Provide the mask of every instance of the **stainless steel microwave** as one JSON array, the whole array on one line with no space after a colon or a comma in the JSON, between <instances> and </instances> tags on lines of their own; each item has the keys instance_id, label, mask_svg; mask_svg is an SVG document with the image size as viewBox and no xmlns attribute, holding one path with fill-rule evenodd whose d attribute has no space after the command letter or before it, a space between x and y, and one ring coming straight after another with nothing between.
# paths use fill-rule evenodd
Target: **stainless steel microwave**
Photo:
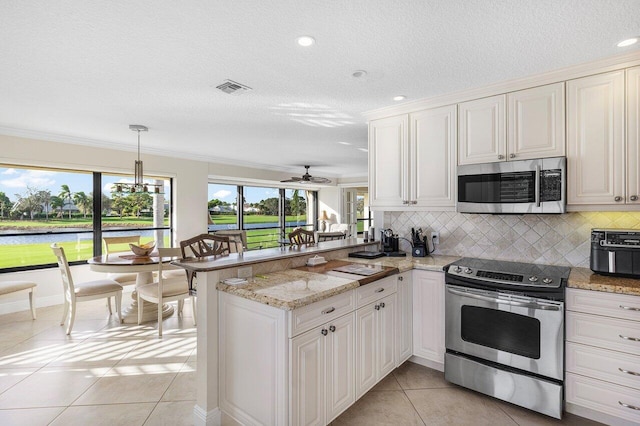
<instances>
[{"instance_id":1,"label":"stainless steel microwave","mask_svg":"<svg viewBox=\"0 0 640 426\"><path fill-rule=\"evenodd\" d=\"M457 173L458 184L457 211L464 213L521 214L530 213L557 214L566 212L566 157L561 157L467 165L458 166Z\"/></svg>"}]
</instances>

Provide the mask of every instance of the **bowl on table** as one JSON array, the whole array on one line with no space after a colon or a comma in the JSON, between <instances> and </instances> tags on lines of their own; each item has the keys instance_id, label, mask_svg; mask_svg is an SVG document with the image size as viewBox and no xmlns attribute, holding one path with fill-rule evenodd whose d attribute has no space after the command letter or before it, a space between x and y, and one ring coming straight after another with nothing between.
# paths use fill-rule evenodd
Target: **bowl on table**
<instances>
[{"instance_id":1,"label":"bowl on table","mask_svg":"<svg viewBox=\"0 0 640 426\"><path fill-rule=\"evenodd\" d=\"M137 256L149 256L149 255L154 249L156 244L154 240L150 242L139 246L134 244L129 244L129 246L132 252Z\"/></svg>"}]
</instances>

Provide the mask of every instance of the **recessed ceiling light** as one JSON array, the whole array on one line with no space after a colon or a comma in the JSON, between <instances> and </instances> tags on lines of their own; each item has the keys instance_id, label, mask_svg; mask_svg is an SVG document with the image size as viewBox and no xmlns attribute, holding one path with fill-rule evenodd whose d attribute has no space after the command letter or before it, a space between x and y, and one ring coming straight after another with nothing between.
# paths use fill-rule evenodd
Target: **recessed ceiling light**
<instances>
[{"instance_id":1,"label":"recessed ceiling light","mask_svg":"<svg viewBox=\"0 0 640 426\"><path fill-rule=\"evenodd\" d=\"M353 72L352 75L355 78L359 78L363 77L367 75L367 71L363 70L357 70Z\"/></svg>"},{"instance_id":2,"label":"recessed ceiling light","mask_svg":"<svg viewBox=\"0 0 640 426\"><path fill-rule=\"evenodd\" d=\"M351 145L351 143L342 141L340 141L337 143L344 145Z\"/></svg>"},{"instance_id":3,"label":"recessed ceiling light","mask_svg":"<svg viewBox=\"0 0 640 426\"><path fill-rule=\"evenodd\" d=\"M398 95L393 98L394 101L401 101L407 98L406 97L405 95Z\"/></svg>"},{"instance_id":4,"label":"recessed ceiling light","mask_svg":"<svg viewBox=\"0 0 640 426\"><path fill-rule=\"evenodd\" d=\"M356 148L359 150L363 152L368 152L368 149L364 148Z\"/></svg>"},{"instance_id":5,"label":"recessed ceiling light","mask_svg":"<svg viewBox=\"0 0 640 426\"><path fill-rule=\"evenodd\" d=\"M300 46L307 47L308 47L314 44L315 43L315 39L313 37L309 36L301 36L297 38L297 42Z\"/></svg>"},{"instance_id":6,"label":"recessed ceiling light","mask_svg":"<svg viewBox=\"0 0 640 426\"><path fill-rule=\"evenodd\" d=\"M617 45L617 47L626 47L634 44L638 42L638 37L634 37L632 38L627 39L620 41Z\"/></svg>"}]
</instances>

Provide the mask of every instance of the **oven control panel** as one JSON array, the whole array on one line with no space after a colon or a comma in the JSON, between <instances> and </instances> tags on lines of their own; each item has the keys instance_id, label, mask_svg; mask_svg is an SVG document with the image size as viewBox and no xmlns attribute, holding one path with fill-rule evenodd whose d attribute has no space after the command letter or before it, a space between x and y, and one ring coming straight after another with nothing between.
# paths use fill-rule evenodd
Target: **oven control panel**
<instances>
[{"instance_id":1,"label":"oven control panel","mask_svg":"<svg viewBox=\"0 0 640 426\"><path fill-rule=\"evenodd\" d=\"M561 288L563 279L569 276L562 271L555 271L560 267L544 265L526 264L478 259L463 258L449 266L447 272L449 275L459 277L469 281L473 281L506 285L514 287L557 288Z\"/></svg>"}]
</instances>

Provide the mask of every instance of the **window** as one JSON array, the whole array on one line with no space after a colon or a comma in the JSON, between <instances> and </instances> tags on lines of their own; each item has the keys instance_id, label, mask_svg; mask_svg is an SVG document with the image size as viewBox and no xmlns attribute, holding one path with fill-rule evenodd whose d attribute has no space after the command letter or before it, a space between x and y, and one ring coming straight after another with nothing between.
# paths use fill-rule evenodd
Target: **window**
<instances>
[{"instance_id":1,"label":"window","mask_svg":"<svg viewBox=\"0 0 640 426\"><path fill-rule=\"evenodd\" d=\"M356 203L357 223L357 232L359 235L370 228L373 224L373 219L369 207L368 190L357 189Z\"/></svg>"},{"instance_id":2,"label":"window","mask_svg":"<svg viewBox=\"0 0 640 426\"><path fill-rule=\"evenodd\" d=\"M209 183L209 232L226 229L239 229L246 230L247 236L247 249L251 250L265 248L278 247L292 229L299 227L314 229L313 219L317 210L315 191L307 191L303 189L286 189L270 187L246 186L235 186Z\"/></svg>"},{"instance_id":3,"label":"window","mask_svg":"<svg viewBox=\"0 0 640 426\"><path fill-rule=\"evenodd\" d=\"M89 172L23 167L0 166L0 272L10 272L54 265L55 259L50 248L51 243L57 243L64 248L70 263L80 263L102 252L101 237L105 234L115 235L140 234L143 242L154 239L169 244L171 240L170 207L171 180L159 178L164 184L164 194L116 194L111 192L113 182L124 181L126 177ZM99 216L94 215L94 211L100 211ZM98 198L93 195L98 193L102 195Z\"/></svg>"}]
</instances>

